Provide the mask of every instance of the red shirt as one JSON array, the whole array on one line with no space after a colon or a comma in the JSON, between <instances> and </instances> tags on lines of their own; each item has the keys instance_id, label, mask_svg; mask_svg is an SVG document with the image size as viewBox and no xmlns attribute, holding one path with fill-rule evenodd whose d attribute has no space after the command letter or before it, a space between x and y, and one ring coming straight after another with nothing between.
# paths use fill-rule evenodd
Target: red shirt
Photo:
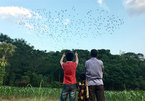
<instances>
[{"instance_id":1,"label":"red shirt","mask_svg":"<svg viewBox=\"0 0 145 101\"><path fill-rule=\"evenodd\" d=\"M75 62L65 62L67 63L63 63L62 65L64 72L64 77L63 84L75 84L76 82L76 75L75 70L76 72L77 63Z\"/></svg>"}]
</instances>

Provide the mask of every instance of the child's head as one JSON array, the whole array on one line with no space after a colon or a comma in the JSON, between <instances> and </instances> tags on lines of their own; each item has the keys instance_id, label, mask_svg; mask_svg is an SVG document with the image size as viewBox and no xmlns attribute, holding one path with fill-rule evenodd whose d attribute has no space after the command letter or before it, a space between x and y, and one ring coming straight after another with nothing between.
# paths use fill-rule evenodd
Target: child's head
<instances>
[{"instance_id":1,"label":"child's head","mask_svg":"<svg viewBox=\"0 0 145 101\"><path fill-rule=\"evenodd\" d=\"M66 60L68 61L72 61L74 56L73 53L69 52L66 54Z\"/></svg>"},{"instance_id":2,"label":"child's head","mask_svg":"<svg viewBox=\"0 0 145 101\"><path fill-rule=\"evenodd\" d=\"M79 80L81 81L86 80L86 78L85 73L81 73L79 76Z\"/></svg>"}]
</instances>

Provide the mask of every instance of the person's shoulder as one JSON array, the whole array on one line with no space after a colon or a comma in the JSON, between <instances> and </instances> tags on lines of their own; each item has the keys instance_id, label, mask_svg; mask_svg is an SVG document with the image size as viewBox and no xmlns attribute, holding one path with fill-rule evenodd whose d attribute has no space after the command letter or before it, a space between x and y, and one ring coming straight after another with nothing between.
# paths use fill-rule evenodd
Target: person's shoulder
<instances>
[{"instance_id":1,"label":"person's shoulder","mask_svg":"<svg viewBox=\"0 0 145 101\"><path fill-rule=\"evenodd\" d=\"M69 62L69 64L73 64L76 65L78 63L74 62Z\"/></svg>"},{"instance_id":2,"label":"person's shoulder","mask_svg":"<svg viewBox=\"0 0 145 101\"><path fill-rule=\"evenodd\" d=\"M87 62L91 61L91 60L91 58L86 61Z\"/></svg>"},{"instance_id":3,"label":"person's shoulder","mask_svg":"<svg viewBox=\"0 0 145 101\"><path fill-rule=\"evenodd\" d=\"M103 64L103 61L98 59L97 60L98 62L102 64Z\"/></svg>"},{"instance_id":4,"label":"person's shoulder","mask_svg":"<svg viewBox=\"0 0 145 101\"><path fill-rule=\"evenodd\" d=\"M72 62L74 64L78 64L76 62Z\"/></svg>"},{"instance_id":5,"label":"person's shoulder","mask_svg":"<svg viewBox=\"0 0 145 101\"><path fill-rule=\"evenodd\" d=\"M66 65L68 63L62 63L62 65Z\"/></svg>"},{"instance_id":6,"label":"person's shoulder","mask_svg":"<svg viewBox=\"0 0 145 101\"><path fill-rule=\"evenodd\" d=\"M84 63L87 64L91 63L91 59L89 59Z\"/></svg>"},{"instance_id":7,"label":"person's shoulder","mask_svg":"<svg viewBox=\"0 0 145 101\"><path fill-rule=\"evenodd\" d=\"M87 59L85 63L87 63L91 60L89 58L88 61Z\"/></svg>"},{"instance_id":8,"label":"person's shoulder","mask_svg":"<svg viewBox=\"0 0 145 101\"><path fill-rule=\"evenodd\" d=\"M75 67L77 67L77 63L75 62L73 62L69 63Z\"/></svg>"}]
</instances>

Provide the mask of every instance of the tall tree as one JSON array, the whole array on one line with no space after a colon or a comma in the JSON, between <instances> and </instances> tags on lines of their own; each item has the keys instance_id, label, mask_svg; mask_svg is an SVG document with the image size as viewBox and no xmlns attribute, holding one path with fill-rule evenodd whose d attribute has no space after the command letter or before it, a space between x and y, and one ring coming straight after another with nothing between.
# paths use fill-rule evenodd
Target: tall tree
<instances>
[{"instance_id":1,"label":"tall tree","mask_svg":"<svg viewBox=\"0 0 145 101\"><path fill-rule=\"evenodd\" d=\"M4 84L3 83L3 79L5 75L5 67L7 64L7 59L10 55L11 57L15 51L16 46L13 45L9 43L3 42L1 43L0 44L0 53L1 57L0 62L0 85Z\"/></svg>"}]
</instances>

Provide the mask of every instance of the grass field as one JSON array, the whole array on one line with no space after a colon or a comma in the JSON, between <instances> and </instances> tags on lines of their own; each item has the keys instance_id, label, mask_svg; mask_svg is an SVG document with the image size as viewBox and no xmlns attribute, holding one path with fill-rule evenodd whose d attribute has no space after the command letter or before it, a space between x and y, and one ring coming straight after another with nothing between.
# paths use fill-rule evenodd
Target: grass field
<instances>
[{"instance_id":1,"label":"grass field","mask_svg":"<svg viewBox=\"0 0 145 101\"><path fill-rule=\"evenodd\" d=\"M61 92L61 89L53 88L43 88L39 87L39 88L32 87L22 88L14 87L0 86L0 101L59 101L60 96ZM105 95L106 101L145 101L145 91L105 91Z\"/></svg>"}]
</instances>

